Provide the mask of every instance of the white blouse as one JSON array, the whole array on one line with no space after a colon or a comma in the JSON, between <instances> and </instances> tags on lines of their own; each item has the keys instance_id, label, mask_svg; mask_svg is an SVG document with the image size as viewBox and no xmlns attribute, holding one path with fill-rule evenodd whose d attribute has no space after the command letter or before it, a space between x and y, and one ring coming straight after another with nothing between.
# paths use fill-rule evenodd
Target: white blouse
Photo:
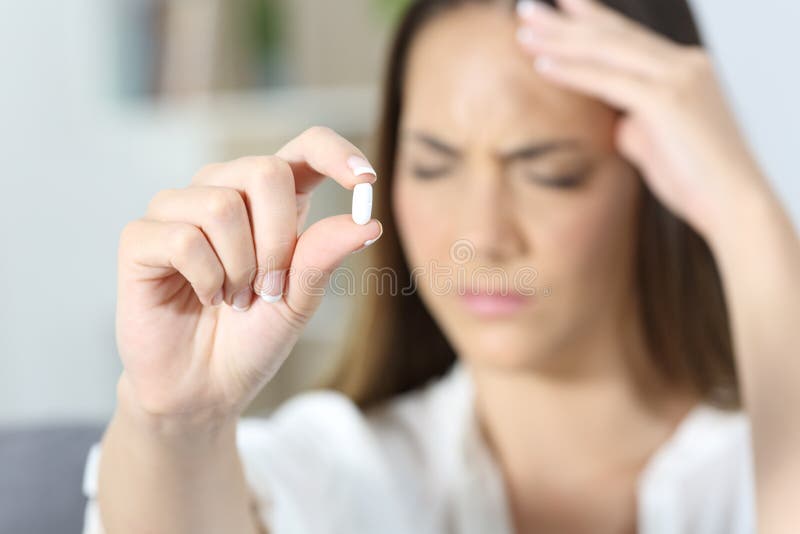
<instances>
[{"instance_id":1,"label":"white blouse","mask_svg":"<svg viewBox=\"0 0 800 534\"><path fill-rule=\"evenodd\" d=\"M335 392L319 391L300 394L279 407L268 419L244 418L239 421L237 441L249 485L260 506L259 513L270 534L335 533L415 533L512 534L513 528L500 472L478 430L473 411L471 379L462 365L456 364L448 374L418 390L397 397L382 408L363 413L347 397ZM685 417L669 440L660 447L640 474L637 493L639 534L751 534L756 532L750 430L744 414L725 412L707 405L699 405ZM84 480L84 492L88 499L83 534L103 534L96 500L99 442L89 452Z\"/></svg>"}]
</instances>

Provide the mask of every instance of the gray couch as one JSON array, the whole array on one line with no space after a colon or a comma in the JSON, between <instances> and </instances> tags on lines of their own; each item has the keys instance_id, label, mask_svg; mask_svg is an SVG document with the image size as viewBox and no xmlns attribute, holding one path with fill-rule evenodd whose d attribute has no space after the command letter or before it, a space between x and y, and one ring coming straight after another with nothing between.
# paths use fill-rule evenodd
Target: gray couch
<instances>
[{"instance_id":1,"label":"gray couch","mask_svg":"<svg viewBox=\"0 0 800 534\"><path fill-rule=\"evenodd\" d=\"M91 444L99 440L104 426L82 424L38 427L0 427L0 534L60 534L81 533L85 500L82 491L83 471L87 454Z\"/></svg>"}]
</instances>

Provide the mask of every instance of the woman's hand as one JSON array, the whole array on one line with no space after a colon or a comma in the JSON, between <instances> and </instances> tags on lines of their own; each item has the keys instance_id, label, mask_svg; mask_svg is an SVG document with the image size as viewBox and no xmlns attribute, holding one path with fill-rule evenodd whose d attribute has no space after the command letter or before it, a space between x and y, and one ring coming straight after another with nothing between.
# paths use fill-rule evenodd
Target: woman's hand
<instances>
[{"instance_id":1,"label":"woman's hand","mask_svg":"<svg viewBox=\"0 0 800 534\"><path fill-rule=\"evenodd\" d=\"M709 243L719 267L729 309L740 384L752 428L759 532L794 532L800 519L797 504L800 500L800 419L796 416L800 405L800 336L796 318L800 316L800 240L790 218L753 160L718 87L709 59L701 49L674 44L591 0L559 0L563 13L538 3L524 2L517 5L523 22L518 36L525 49L536 56L535 64L542 75L558 84L601 99L625 112L618 131L618 145L622 153L642 170L643 177L660 200L694 227Z\"/></svg>"},{"instance_id":2,"label":"woman's hand","mask_svg":"<svg viewBox=\"0 0 800 534\"><path fill-rule=\"evenodd\" d=\"M617 144L621 153L638 167L657 198L707 238L714 233L724 217L720 211L754 188L764 188L765 182L739 131L716 80L710 59L702 48L674 43L593 0L559 0L561 12L541 2L525 1L517 3L521 24L517 36L523 48L535 58L534 64L541 75L559 85L600 99L623 112L617 132Z\"/></svg>"},{"instance_id":3,"label":"woman's hand","mask_svg":"<svg viewBox=\"0 0 800 534\"><path fill-rule=\"evenodd\" d=\"M355 224L348 213L319 221L298 236L308 209L311 191L327 175L349 190L358 183L375 181L374 172L355 146L327 128L313 127L286 145L274 156L244 158L203 168L186 189L160 191L152 200L144 217L127 225L120 236L118 276L117 343L125 369L118 385L121 398L149 417L180 424L210 425L235 418L279 368L319 303L330 274L347 255L380 236L382 228L376 219L363 226Z\"/></svg>"}]
</instances>

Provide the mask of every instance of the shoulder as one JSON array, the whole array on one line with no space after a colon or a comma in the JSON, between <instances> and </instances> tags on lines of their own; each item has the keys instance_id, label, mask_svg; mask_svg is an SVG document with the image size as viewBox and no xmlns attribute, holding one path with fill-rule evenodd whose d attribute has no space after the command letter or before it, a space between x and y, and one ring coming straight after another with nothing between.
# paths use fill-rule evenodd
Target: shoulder
<instances>
[{"instance_id":1,"label":"shoulder","mask_svg":"<svg viewBox=\"0 0 800 534\"><path fill-rule=\"evenodd\" d=\"M267 418L244 418L239 421L237 440L246 476L260 506L265 523L273 526L276 532L313 531L323 527L315 524L315 517L329 525L341 525L344 530L355 532L381 531L388 524L395 524L401 532L412 516L419 520L419 499L436 498L431 490L438 487L436 471L429 468L438 462L432 456L438 450L431 441L430 425L439 419L455 394L446 378L433 381L420 389L399 396L373 409L363 411L346 396L336 391L321 390L303 393L287 400ZM365 494L370 496L370 507L357 506ZM317 509L317 515L303 512L309 509Z\"/></svg>"},{"instance_id":2,"label":"shoulder","mask_svg":"<svg viewBox=\"0 0 800 534\"><path fill-rule=\"evenodd\" d=\"M661 523L680 525L685 530L701 534L719 532L738 534L755 532L755 509L752 454L750 424L745 414L738 411L727 411L701 404L693 410L678 427L671 439L656 452L640 478L640 494L642 522L654 524Z\"/></svg>"},{"instance_id":3,"label":"shoulder","mask_svg":"<svg viewBox=\"0 0 800 534\"><path fill-rule=\"evenodd\" d=\"M243 418L238 425L238 444L244 454L252 453L263 461L270 461L263 452L268 449L283 456L303 457L304 461L317 463L321 467L352 468L374 462L400 460L392 456L406 448L427 454L433 451L430 428L451 428L459 403L463 402L461 370L457 369L438 379L434 379L419 389L400 395L364 412L352 400L337 391L319 390L302 393L284 402L270 416L263 418ZM436 444L441 445L442 434Z\"/></svg>"}]
</instances>

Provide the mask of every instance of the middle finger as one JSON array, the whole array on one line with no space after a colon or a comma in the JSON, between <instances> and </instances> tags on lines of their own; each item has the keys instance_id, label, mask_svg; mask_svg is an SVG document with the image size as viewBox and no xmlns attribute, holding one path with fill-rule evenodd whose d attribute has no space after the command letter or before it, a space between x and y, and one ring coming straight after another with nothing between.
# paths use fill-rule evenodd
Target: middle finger
<instances>
[{"instance_id":1,"label":"middle finger","mask_svg":"<svg viewBox=\"0 0 800 534\"><path fill-rule=\"evenodd\" d=\"M637 27L634 23L623 25L601 24L590 18L567 15L541 2L532 2L533 8L519 10L522 23L518 30L517 38L527 52L566 58L572 61L588 61L627 71L632 75L655 80L662 80L669 75L671 62L675 59L676 45L644 28Z\"/></svg>"}]
</instances>

